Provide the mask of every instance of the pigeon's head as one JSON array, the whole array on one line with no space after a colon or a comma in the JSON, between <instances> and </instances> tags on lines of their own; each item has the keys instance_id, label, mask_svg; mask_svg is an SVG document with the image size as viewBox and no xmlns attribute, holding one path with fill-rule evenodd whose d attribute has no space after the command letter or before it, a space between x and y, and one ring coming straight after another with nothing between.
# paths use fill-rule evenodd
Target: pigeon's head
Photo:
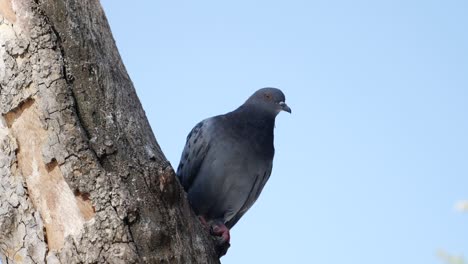
<instances>
[{"instance_id":1,"label":"pigeon's head","mask_svg":"<svg viewBox=\"0 0 468 264\"><path fill-rule=\"evenodd\" d=\"M258 90L251 96L249 98L246 102L246 104L257 109L276 116L279 112L284 111L291 113L291 109L285 102L285 96L280 89L267 87L268 88L263 88Z\"/></svg>"}]
</instances>

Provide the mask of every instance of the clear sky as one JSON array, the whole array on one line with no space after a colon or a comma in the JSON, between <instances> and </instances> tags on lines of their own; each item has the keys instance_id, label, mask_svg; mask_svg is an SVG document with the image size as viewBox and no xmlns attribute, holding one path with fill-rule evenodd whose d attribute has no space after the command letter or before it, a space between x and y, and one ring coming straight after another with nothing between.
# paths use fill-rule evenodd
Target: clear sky
<instances>
[{"instance_id":1,"label":"clear sky","mask_svg":"<svg viewBox=\"0 0 468 264\"><path fill-rule=\"evenodd\" d=\"M275 139L276 153L272 175L259 200L232 230L232 246L221 262L228 263L421 264L442 263L436 253L439 249L468 256L468 214L461 214L453 208L457 200L468 199L468 6L467 0L421 1L402 0L366 1L361 0L279 1L140 1L129 3L125 1L101 0L106 12L119 49L159 143L173 167L177 167L186 136L193 126L204 118L233 110L258 88L271 86L283 89L293 114L281 113L276 122Z\"/></svg>"}]
</instances>

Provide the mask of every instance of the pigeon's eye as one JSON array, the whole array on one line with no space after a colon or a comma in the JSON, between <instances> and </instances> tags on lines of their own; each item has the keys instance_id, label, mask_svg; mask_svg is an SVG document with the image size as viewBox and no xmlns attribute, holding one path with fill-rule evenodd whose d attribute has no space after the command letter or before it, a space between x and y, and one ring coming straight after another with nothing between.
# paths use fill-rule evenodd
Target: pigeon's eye
<instances>
[{"instance_id":1,"label":"pigeon's eye","mask_svg":"<svg viewBox=\"0 0 468 264\"><path fill-rule=\"evenodd\" d=\"M265 93L264 96L266 99L270 101L272 98L272 97L269 93Z\"/></svg>"}]
</instances>

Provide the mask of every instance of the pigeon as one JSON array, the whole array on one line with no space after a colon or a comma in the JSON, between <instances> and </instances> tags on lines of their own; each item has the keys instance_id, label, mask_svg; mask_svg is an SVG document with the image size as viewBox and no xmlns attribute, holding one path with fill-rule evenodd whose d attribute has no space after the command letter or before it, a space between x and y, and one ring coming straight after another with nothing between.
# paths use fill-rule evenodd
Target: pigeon
<instances>
[{"instance_id":1,"label":"pigeon","mask_svg":"<svg viewBox=\"0 0 468 264\"><path fill-rule=\"evenodd\" d=\"M245 101L242 105L232 112L208 118L198 123L187 136L186 142L176 174L187 195L190 204L202 223L209 229L212 235L220 237L221 241L229 244L230 238L230 230L249 209L257 199L271 174L274 154L274 135L275 119L279 112L284 111L291 113L291 109L285 102L285 97L282 91L276 88L263 88L258 90Z\"/></svg>"}]
</instances>

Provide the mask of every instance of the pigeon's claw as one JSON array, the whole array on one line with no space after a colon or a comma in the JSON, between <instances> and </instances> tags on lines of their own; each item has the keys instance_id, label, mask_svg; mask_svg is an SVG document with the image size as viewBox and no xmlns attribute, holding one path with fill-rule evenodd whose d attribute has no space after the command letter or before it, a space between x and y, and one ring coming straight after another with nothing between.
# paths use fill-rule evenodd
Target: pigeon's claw
<instances>
[{"instance_id":1,"label":"pigeon's claw","mask_svg":"<svg viewBox=\"0 0 468 264\"><path fill-rule=\"evenodd\" d=\"M230 241L230 232L228 228L222 223L215 223L217 224L213 224L211 227L210 233L215 236L221 237L223 243L229 243Z\"/></svg>"}]
</instances>

